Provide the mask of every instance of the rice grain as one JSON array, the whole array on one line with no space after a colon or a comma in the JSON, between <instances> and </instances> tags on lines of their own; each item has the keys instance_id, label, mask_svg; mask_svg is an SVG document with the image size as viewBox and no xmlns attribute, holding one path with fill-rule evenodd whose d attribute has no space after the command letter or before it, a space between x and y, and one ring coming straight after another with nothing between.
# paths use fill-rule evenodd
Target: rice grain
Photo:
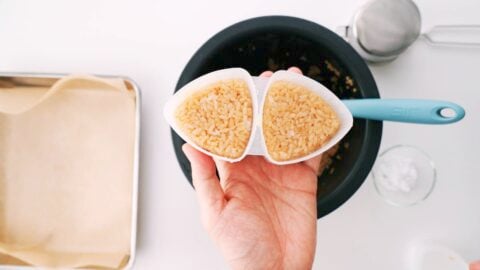
<instances>
[{"instance_id":1,"label":"rice grain","mask_svg":"<svg viewBox=\"0 0 480 270\"><path fill-rule=\"evenodd\" d=\"M262 123L264 137L268 152L273 159L277 161L287 161L307 155L319 149L338 131L340 124L338 117L334 111L321 97L305 87L289 82L283 81L279 81L272 84L265 99Z\"/></svg>"},{"instance_id":2,"label":"rice grain","mask_svg":"<svg viewBox=\"0 0 480 270\"><path fill-rule=\"evenodd\" d=\"M253 109L252 104L252 99L247 85L245 81L238 79L231 79L218 82L210 85L188 97L176 110L175 116L181 130L196 144L206 150L212 153L220 156L234 159L240 157L245 151L251 134Z\"/></svg>"}]
</instances>

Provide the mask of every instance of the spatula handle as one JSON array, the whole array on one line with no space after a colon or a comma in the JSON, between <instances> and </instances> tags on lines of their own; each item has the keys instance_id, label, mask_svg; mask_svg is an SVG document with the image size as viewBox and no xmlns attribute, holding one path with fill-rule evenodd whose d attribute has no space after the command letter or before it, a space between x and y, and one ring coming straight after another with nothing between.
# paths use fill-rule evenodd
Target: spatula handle
<instances>
[{"instance_id":1,"label":"spatula handle","mask_svg":"<svg viewBox=\"0 0 480 270\"><path fill-rule=\"evenodd\" d=\"M457 122L465 116L465 110L460 106L452 102L431 100L413 99L355 99L353 100L342 100L349 109L354 117L375 120L391 121L426 124L445 124Z\"/></svg>"}]
</instances>

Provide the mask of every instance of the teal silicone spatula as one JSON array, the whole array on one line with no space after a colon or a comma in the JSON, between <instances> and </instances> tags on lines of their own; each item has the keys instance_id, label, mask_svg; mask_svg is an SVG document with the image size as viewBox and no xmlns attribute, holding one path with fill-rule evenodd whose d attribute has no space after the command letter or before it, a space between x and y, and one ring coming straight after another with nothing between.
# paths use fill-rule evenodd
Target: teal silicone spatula
<instances>
[{"instance_id":1,"label":"teal silicone spatula","mask_svg":"<svg viewBox=\"0 0 480 270\"><path fill-rule=\"evenodd\" d=\"M414 99L354 99L350 100L342 100L355 118L362 118L374 120L427 124L447 124L459 121L465 116L465 110L460 106L452 102L432 100Z\"/></svg>"}]
</instances>

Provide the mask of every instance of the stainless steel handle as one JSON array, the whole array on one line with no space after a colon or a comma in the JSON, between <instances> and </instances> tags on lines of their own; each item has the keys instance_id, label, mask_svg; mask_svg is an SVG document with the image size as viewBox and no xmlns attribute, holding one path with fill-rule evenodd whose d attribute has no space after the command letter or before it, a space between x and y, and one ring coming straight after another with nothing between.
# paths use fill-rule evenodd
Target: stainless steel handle
<instances>
[{"instance_id":1,"label":"stainless steel handle","mask_svg":"<svg viewBox=\"0 0 480 270\"><path fill-rule=\"evenodd\" d=\"M428 44L432 45L451 46L455 46L480 47L480 25L438 25L433 27L428 31L422 34L421 36Z\"/></svg>"}]
</instances>

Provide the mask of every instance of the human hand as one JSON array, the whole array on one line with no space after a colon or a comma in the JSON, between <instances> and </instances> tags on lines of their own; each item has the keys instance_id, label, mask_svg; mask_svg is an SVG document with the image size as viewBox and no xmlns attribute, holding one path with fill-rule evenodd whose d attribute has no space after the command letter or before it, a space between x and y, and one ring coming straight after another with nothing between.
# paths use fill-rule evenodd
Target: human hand
<instances>
[{"instance_id":1,"label":"human hand","mask_svg":"<svg viewBox=\"0 0 480 270\"><path fill-rule=\"evenodd\" d=\"M320 161L320 156L301 163L281 166L273 165L261 156L248 156L240 162L232 163L216 160L198 151L186 143L182 149L191 163L193 183L195 187L200 207L202 223L209 234L221 251L230 266L234 269L310 269L313 263L316 244L316 223L317 219L316 202L317 180L316 174ZM289 71L301 73L298 68L290 68ZM271 76L271 72L266 71L261 76ZM220 180L215 173L217 168Z\"/></svg>"},{"instance_id":2,"label":"human hand","mask_svg":"<svg viewBox=\"0 0 480 270\"><path fill-rule=\"evenodd\" d=\"M470 263L469 268L469 270L480 270L480 261L478 261Z\"/></svg>"}]
</instances>

